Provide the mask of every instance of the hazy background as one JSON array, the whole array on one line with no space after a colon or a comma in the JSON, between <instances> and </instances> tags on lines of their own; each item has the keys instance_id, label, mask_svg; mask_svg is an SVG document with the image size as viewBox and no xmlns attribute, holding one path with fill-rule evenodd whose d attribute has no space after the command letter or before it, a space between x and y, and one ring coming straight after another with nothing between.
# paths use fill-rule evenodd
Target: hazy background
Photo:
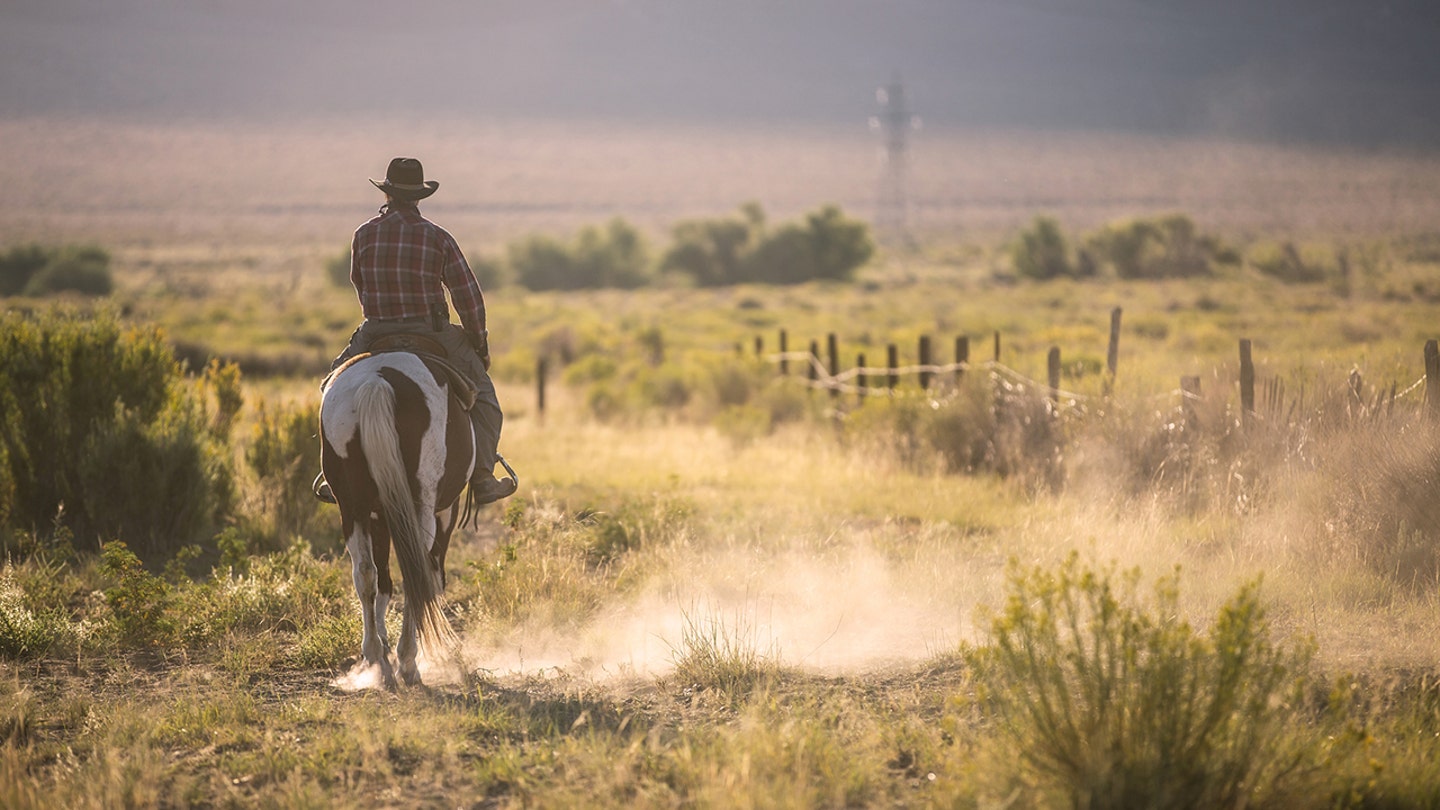
<instances>
[{"instance_id":1,"label":"hazy background","mask_svg":"<svg viewBox=\"0 0 1440 810\"><path fill-rule=\"evenodd\" d=\"M403 4L346 0L5 0L0 12L0 116L73 113L274 118L319 114L636 119L713 123L862 122L875 111L874 88L899 74L927 125L1114 130L1429 148L1440 139L1440 4L1428 0L1205 0L724 0L424 0Z\"/></svg>"}]
</instances>

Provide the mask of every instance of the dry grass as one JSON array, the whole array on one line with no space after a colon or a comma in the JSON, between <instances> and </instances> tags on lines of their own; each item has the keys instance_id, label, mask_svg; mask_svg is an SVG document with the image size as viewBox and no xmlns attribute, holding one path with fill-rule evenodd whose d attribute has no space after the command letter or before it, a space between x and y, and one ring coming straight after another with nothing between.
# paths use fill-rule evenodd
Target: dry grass
<instances>
[{"instance_id":1,"label":"dry grass","mask_svg":"<svg viewBox=\"0 0 1440 810\"><path fill-rule=\"evenodd\" d=\"M1371 240L1434 228L1440 167L1432 158L1155 139L930 132L916 142L915 218L936 240L929 259L875 268L855 287L495 295L497 374L508 419L501 449L521 472L523 493L455 541L448 592L466 645L459 659L427 670L428 688L392 696L342 689L336 673L354 615L286 609L270 630L232 629L166 652L65 649L65 660L7 659L0 667L0 804L93 806L418 804L652 806L977 805L1007 764L986 748L987 729L953 708L970 687L954 649L982 639L974 609L1004 600L1006 560L1052 568L1076 553L1088 564L1138 566L1146 581L1180 568L1178 609L1199 624L1254 577L1280 639L1315 638L1320 669L1377 685L1334 731L1321 802L1343 796L1433 798L1432 735L1435 591L1395 578L1384 563L1408 560L1409 489L1385 483L1385 471L1426 471L1428 442L1381 443L1363 429L1306 436L1302 465L1278 450L1194 480L1195 507L1114 482L1115 444L1139 446L1179 403L1170 395L1181 374L1204 374L1205 420L1218 432L1233 399L1235 339L1254 337L1262 380L1283 378L1304 412L1328 414L1352 365L1382 389L1417 377L1420 341L1433 333L1432 265L1387 259L1359 269L1350 299L1327 287L1292 287L1244 274L1188 283L1009 285L991 279L987 248L1042 209L1081 229L1124 215L1180 209L1227 235ZM377 201L366 182L393 152L419 153L445 188L430 210L476 251L534 229L565 230L621 213L657 233L680 216L717 214L753 197L781 217L830 199L866 215L877 169L869 133L741 132L607 125L433 123L411 133L371 122L302 122L283 130L240 124L13 121L0 123L0 139L33 159L0 169L23 206L0 227L0 241L97 241L117 247L122 302L186 339L225 349L323 359L337 349L356 317L349 293L325 287L319 269ZM733 345L789 327L793 346L840 329L844 357L900 342L908 363L918 334L971 334L979 358L993 329L1005 333L1004 362L1038 379L1050 344L1079 367L1100 362L1110 307L1126 308L1117 401L1134 419L1112 417L1109 449L1082 442L1062 488L1041 494L990 475L947 475L878 443L841 440L823 396L775 431L719 428L702 409L595 420L580 386L552 385L543 420L534 405L532 362L546 344L627 359L650 332L664 334L668 361L681 366L733 356ZM275 404L313 398L312 381L267 381L249 390ZM306 572L331 588L349 577L344 561L302 559ZM1338 505L1353 523L1339 548L1325 519ZM1077 372L1064 385L1096 397L1099 375ZM76 610L95 610L89 582L73 587ZM1229 473L1268 475L1255 497ZM692 677L672 678L676 663L694 665ZM31 566L19 583L51 576ZM1359 544L1379 524L1378 546Z\"/></svg>"}]
</instances>

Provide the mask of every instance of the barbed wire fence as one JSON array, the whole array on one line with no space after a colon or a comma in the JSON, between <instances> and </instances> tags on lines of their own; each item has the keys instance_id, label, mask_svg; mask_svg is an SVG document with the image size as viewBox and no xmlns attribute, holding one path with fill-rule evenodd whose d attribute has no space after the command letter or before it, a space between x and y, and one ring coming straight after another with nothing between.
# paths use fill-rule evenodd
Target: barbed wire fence
<instances>
[{"instance_id":1,"label":"barbed wire fence","mask_svg":"<svg viewBox=\"0 0 1440 810\"><path fill-rule=\"evenodd\" d=\"M886 346L886 366L867 365L865 353L859 353L855 366L840 370L837 335L827 334L825 360L816 341L811 341L809 351L789 351L787 331L779 330L780 351L765 353L763 337L754 338L755 354L762 359L779 367L781 373L812 389L828 391L833 397L848 395L859 399L905 395L900 388L900 379L919 377L919 389L908 389L912 393L939 393L932 388L936 381L951 377L957 384L967 373L986 372L995 385L1017 392L1044 392L1053 413L1076 412L1083 414L1092 401L1109 398L1118 370L1121 309L1113 309L1103 391L1099 396L1061 388L1062 368L1060 347L1051 346L1047 355L1048 380L1042 382L1000 362L1001 335L994 333L994 359L979 361L969 360L969 337L956 337L954 362L934 363L930 336L921 335L918 347L919 362L900 366L896 344ZM1360 370L1352 370L1346 382L1349 400L1366 414L1391 413L1398 402L1423 394L1416 409L1430 418L1440 419L1440 351L1435 340L1428 340L1424 348L1425 374L1401 390L1398 382L1377 390L1373 397L1367 397ZM1238 340L1240 411L1242 423L1264 418L1265 414L1280 412L1285 396L1283 380L1271 377L1261 389L1263 409L1256 405L1256 377L1252 342L1247 338ZM1199 375L1182 376L1178 387L1146 397L1153 402L1176 401L1185 406L1202 400ZM791 374L791 363L801 365L805 374Z\"/></svg>"}]
</instances>

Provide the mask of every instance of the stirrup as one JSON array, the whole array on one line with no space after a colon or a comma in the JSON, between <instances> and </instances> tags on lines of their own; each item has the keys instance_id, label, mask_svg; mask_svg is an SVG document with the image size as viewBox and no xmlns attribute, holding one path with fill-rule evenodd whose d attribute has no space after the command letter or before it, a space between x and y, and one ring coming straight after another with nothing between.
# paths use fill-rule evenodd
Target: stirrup
<instances>
[{"instance_id":1,"label":"stirrup","mask_svg":"<svg viewBox=\"0 0 1440 810\"><path fill-rule=\"evenodd\" d=\"M317 475L312 484L312 491L316 498L322 502L332 504L337 503L332 490L328 483L324 478L323 472Z\"/></svg>"}]
</instances>

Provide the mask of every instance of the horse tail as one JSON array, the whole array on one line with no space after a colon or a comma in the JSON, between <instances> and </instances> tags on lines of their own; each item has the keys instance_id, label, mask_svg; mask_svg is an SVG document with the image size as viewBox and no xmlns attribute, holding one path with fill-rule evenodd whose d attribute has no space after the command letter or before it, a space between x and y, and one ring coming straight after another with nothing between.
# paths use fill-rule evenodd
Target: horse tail
<instances>
[{"instance_id":1,"label":"horse tail","mask_svg":"<svg viewBox=\"0 0 1440 810\"><path fill-rule=\"evenodd\" d=\"M443 600L438 577L429 554L425 524L410 484L395 424L395 393L391 385L382 380L373 380L360 385L355 395L361 445L377 488L403 580L403 589L409 614L414 618L420 647L432 657L456 641L454 632L443 612Z\"/></svg>"}]
</instances>

